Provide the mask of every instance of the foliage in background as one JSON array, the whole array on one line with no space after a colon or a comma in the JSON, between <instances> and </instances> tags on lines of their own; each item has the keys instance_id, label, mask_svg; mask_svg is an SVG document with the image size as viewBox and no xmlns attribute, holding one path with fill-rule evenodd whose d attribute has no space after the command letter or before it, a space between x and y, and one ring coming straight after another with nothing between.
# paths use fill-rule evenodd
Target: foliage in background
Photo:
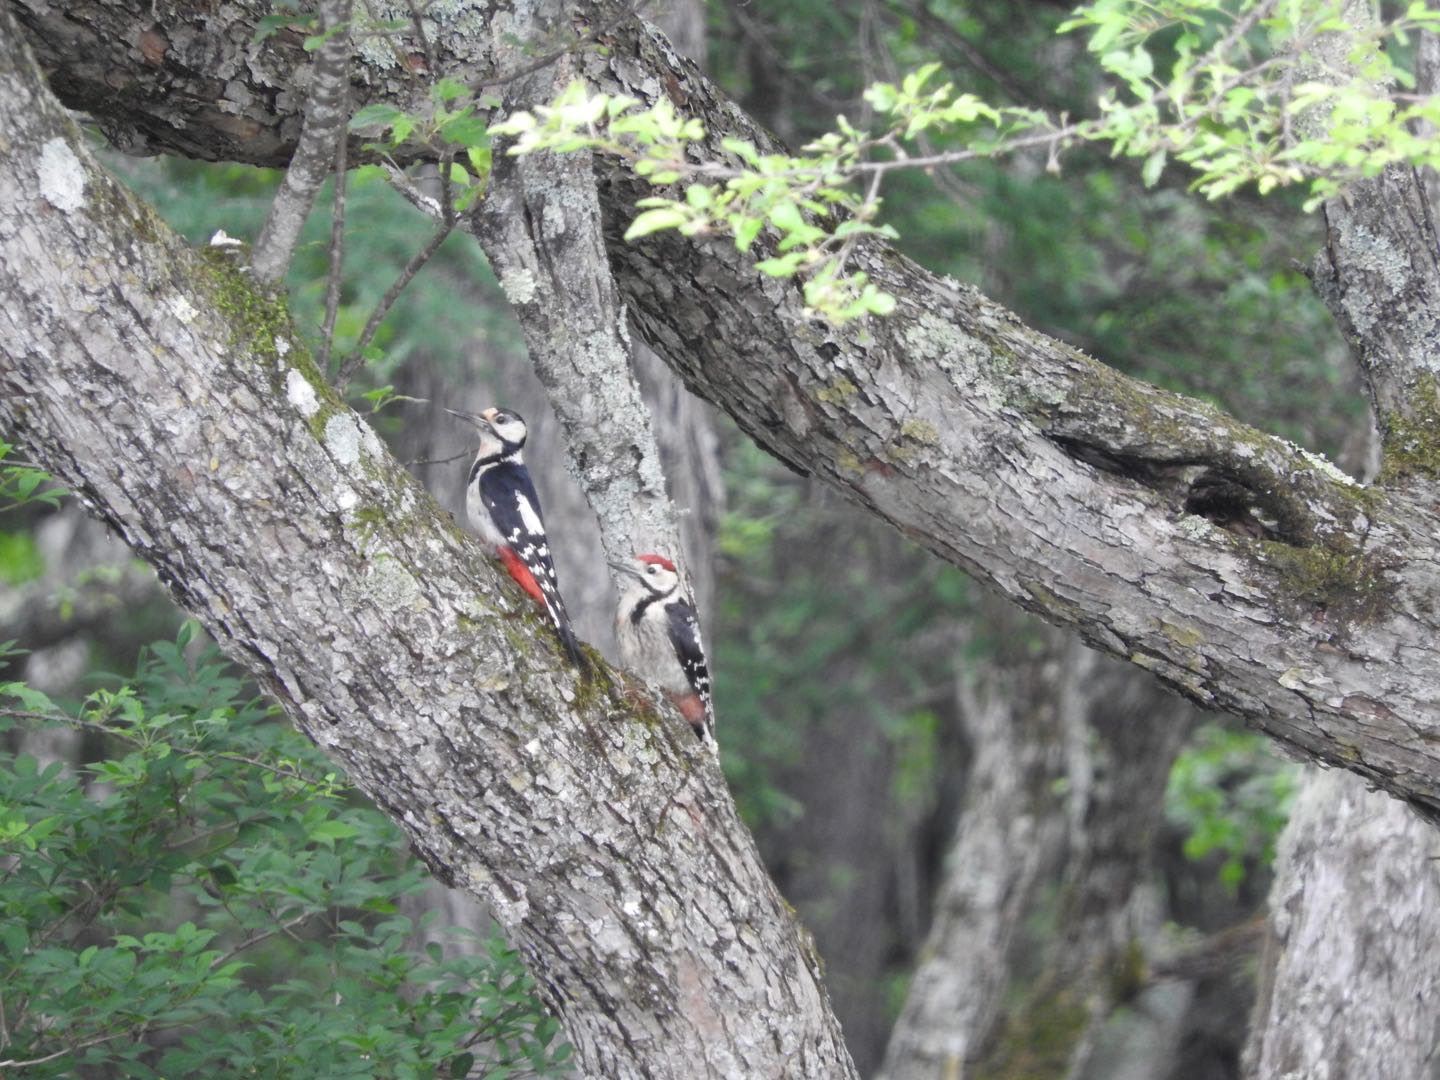
<instances>
[{"instance_id":1,"label":"foliage in background","mask_svg":"<svg viewBox=\"0 0 1440 1080\"><path fill-rule=\"evenodd\" d=\"M1174 764L1166 791L1166 816L1188 832L1183 851L1191 860L1202 860L1217 852L1224 857L1219 870L1221 881L1233 892L1251 869L1273 863L1275 843L1288 818L1299 780L1300 766L1277 757L1265 735L1245 729L1233 729L1215 723L1203 725Z\"/></svg>"},{"instance_id":2,"label":"foliage in background","mask_svg":"<svg viewBox=\"0 0 1440 1080\"><path fill-rule=\"evenodd\" d=\"M498 288L478 247L469 237L450 236L425 270L430 284L412 289L389 312L374 339L376 358L366 365L367 387L386 384L408 360L422 358L440 366L455 365L454 345L484 335L510 354L519 353L519 333L512 319L493 305L456 303L456 294L470 295L478 282ZM406 264L434 230L433 222L394 192L377 169L355 170L346 186L347 217L345 270L332 356L343 357L357 344L367 321ZM161 210L167 223L197 245L204 245L218 228L240 239L257 235L282 173L240 165L217 165L171 158L138 160L106 152L105 161L130 187ZM326 185L306 226L288 276L289 306L298 328L316 345L322 323L328 268L330 187Z\"/></svg>"},{"instance_id":3,"label":"foliage in background","mask_svg":"<svg viewBox=\"0 0 1440 1080\"><path fill-rule=\"evenodd\" d=\"M1063 154L1085 143L1103 144L1114 156L1140 160L1144 186L1154 186L1172 157L1198 172L1190 187L1212 200L1251 185L1262 195L1284 186L1307 184L1309 210L1356 178L1377 175L1387 164L1440 165L1438 145L1416 127L1440 122L1440 102L1427 96L1391 97L1394 83L1414 87L1414 78L1385 50L1419 31L1440 30L1440 14L1418 0L1384 21L1369 21L1369 6L1344 0L1103 0L1080 7L1057 31L1086 30L1089 50L1107 78L1098 96L1082 103L1084 118L1071 121L1068 111L991 102L938 76L941 62L926 62L863 90L865 116L858 126L841 114L796 154L762 153L750 141L722 138L723 158L700 149L707 132L697 119L680 115L664 95L648 107L627 96L597 94L576 80L551 101L513 112L486 135L514 136L505 153L596 151L622 160L655 188L625 234L629 240L672 228L687 236L719 233L747 252L764 233L769 239L756 267L762 274L802 279L806 306L833 323L893 311L894 301L851 264L858 240L867 235L896 236L893 227L879 223L881 185L887 174L1040 150L1048 171L1058 172ZM950 148L929 147L932 136L950 139Z\"/></svg>"},{"instance_id":4,"label":"foliage in background","mask_svg":"<svg viewBox=\"0 0 1440 1080\"><path fill-rule=\"evenodd\" d=\"M562 1074L570 1048L554 1041L559 1028L539 1004L519 959L496 936L481 957L411 941L418 928L396 907L400 898L424 888L424 875L397 828L382 813L356 800L323 754L248 692L214 650L193 654L186 629L178 642L152 645L131 683L94 692L69 712L22 683L0 684L0 731L9 743L54 725L80 730L97 755L79 768L23 753L0 756L0 1067L38 1077L96 1070L108 1076L299 1075L318 1077L518 1077Z\"/></svg>"},{"instance_id":5,"label":"foliage in background","mask_svg":"<svg viewBox=\"0 0 1440 1080\"><path fill-rule=\"evenodd\" d=\"M47 473L27 463L21 462L13 457L14 446L0 439L0 513L7 513L26 507L58 507L66 492L52 481ZM15 586L39 578L45 571L44 560L32 536L26 531L0 530L0 584Z\"/></svg>"},{"instance_id":6,"label":"foliage in background","mask_svg":"<svg viewBox=\"0 0 1440 1080\"><path fill-rule=\"evenodd\" d=\"M784 791L785 774L805 764L808 744L841 720L881 731L893 757L892 789L898 805L927 807L939 776L940 756L934 753L936 686L946 688L956 656L951 639L933 632L973 614L973 585L956 569L939 563L911 544L898 545L888 528L869 529L844 502L809 489L748 441L734 447L727 461L727 509L717 542L721 558L716 676L727 736L720 742L727 774L747 822L754 827L781 828L802 810ZM876 573L877 563L909 572Z\"/></svg>"}]
</instances>

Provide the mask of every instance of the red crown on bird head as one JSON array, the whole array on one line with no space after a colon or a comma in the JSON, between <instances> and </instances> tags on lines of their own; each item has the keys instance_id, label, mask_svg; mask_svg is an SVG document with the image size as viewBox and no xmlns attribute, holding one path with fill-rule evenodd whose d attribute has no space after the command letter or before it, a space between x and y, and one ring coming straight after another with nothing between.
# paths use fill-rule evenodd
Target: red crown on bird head
<instances>
[{"instance_id":1,"label":"red crown on bird head","mask_svg":"<svg viewBox=\"0 0 1440 1080\"><path fill-rule=\"evenodd\" d=\"M652 553L636 555L637 560L651 564L658 565L672 573L676 571L674 563L669 559L663 556Z\"/></svg>"}]
</instances>

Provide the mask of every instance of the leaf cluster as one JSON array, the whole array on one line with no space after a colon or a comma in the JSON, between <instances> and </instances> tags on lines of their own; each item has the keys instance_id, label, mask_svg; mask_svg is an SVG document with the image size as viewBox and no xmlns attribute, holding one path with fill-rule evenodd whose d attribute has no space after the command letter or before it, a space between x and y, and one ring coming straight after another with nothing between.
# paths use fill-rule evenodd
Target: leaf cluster
<instances>
[{"instance_id":1,"label":"leaf cluster","mask_svg":"<svg viewBox=\"0 0 1440 1080\"><path fill-rule=\"evenodd\" d=\"M386 103L375 103L360 109L349 121L350 130L384 135L384 140L367 143L365 148L388 154L408 143L428 147L439 154L444 175L456 190L454 211L461 214L484 195L491 170L491 133L485 119L477 110L497 107L500 100L488 95L474 96L468 87L454 79L440 78L431 87L429 107L423 114L410 113ZM376 167L365 167L372 173Z\"/></svg>"},{"instance_id":2,"label":"leaf cluster","mask_svg":"<svg viewBox=\"0 0 1440 1080\"><path fill-rule=\"evenodd\" d=\"M1183 847L1187 859L1202 860L1217 852L1222 858L1219 872L1222 883L1233 893L1244 879L1247 865L1267 865L1274 860L1276 841L1285 824L1298 787L1299 767L1276 756L1269 748L1269 740L1258 732L1230 729L1215 723L1201 726L1190 746L1177 757L1169 778L1166 795L1166 817L1189 831Z\"/></svg>"},{"instance_id":3,"label":"leaf cluster","mask_svg":"<svg viewBox=\"0 0 1440 1080\"><path fill-rule=\"evenodd\" d=\"M859 236L895 234L879 220L881 179L897 169L941 166L1040 149L1057 172L1062 153L1086 142L1106 145L1114 155L1140 159L1146 186L1157 184L1168 161L1180 160L1198 173L1191 187L1213 200L1251 184L1262 194L1287 185L1308 184L1311 208L1355 178L1375 175L1388 164L1440 165L1440 151L1424 131L1440 122L1440 104L1430 97L1392 99L1390 85L1414 83L1385 47L1402 46L1415 31L1440 29L1440 12L1417 0L1393 18L1364 27L1346 20L1343 0L1097 0L1081 7L1059 29L1086 31L1090 49L1111 81L1093 106L1098 115L1077 121L1039 109L994 105L935 80L939 64L925 64L895 83L876 83L863 94L876 128L862 131L840 115L835 130L812 141L798 155L766 154L742 139L722 139L723 158L703 147L707 135L698 120L680 116L665 96L646 109L632 98L591 93L577 81L546 105L513 114L489 133L516 137L507 153L598 151L626 161L660 192L641 201L626 238L637 239L664 230L730 236L742 252L768 236L761 273L803 280L807 308L835 323L892 310L895 302L850 265ZM951 149L916 154L931 135L944 136Z\"/></svg>"},{"instance_id":4,"label":"leaf cluster","mask_svg":"<svg viewBox=\"0 0 1440 1080\"><path fill-rule=\"evenodd\" d=\"M26 505L39 504L57 508L67 492L64 488L55 484L47 472L29 464L8 459L15 447L11 444L0 440L0 512L12 511Z\"/></svg>"},{"instance_id":5,"label":"leaf cluster","mask_svg":"<svg viewBox=\"0 0 1440 1080\"><path fill-rule=\"evenodd\" d=\"M186 631L178 642L151 646L131 683L93 693L70 712L24 684L0 684L0 729L13 739L51 725L79 729L99 755L80 768L22 753L0 757L0 1066L38 1077L73 1075L78 1070L137 1077L231 1074L379 1077L553 1075L569 1055L516 955L494 936L480 953L414 942L418 927L398 905L426 883L396 827L377 810L360 802L317 749L248 693L213 650L194 657Z\"/></svg>"}]
</instances>

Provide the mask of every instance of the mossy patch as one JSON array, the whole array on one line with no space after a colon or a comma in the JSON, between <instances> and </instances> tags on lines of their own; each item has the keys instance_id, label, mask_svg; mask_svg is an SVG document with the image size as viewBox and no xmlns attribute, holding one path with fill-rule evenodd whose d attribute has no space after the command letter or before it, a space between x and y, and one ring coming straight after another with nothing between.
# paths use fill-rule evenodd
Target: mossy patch
<instances>
[{"instance_id":1,"label":"mossy patch","mask_svg":"<svg viewBox=\"0 0 1440 1080\"><path fill-rule=\"evenodd\" d=\"M855 397L859 389L847 378L842 377L834 383L816 391L815 396L818 401L828 404L841 404Z\"/></svg>"},{"instance_id":2,"label":"mossy patch","mask_svg":"<svg viewBox=\"0 0 1440 1080\"><path fill-rule=\"evenodd\" d=\"M1341 624L1373 622L1387 613L1395 585L1386 576L1387 565L1382 558L1342 546L1295 547L1283 543L1260 541L1261 559L1276 575L1278 586L1276 599L1288 614L1324 616L1327 620Z\"/></svg>"},{"instance_id":3,"label":"mossy patch","mask_svg":"<svg viewBox=\"0 0 1440 1080\"><path fill-rule=\"evenodd\" d=\"M1440 398L1435 377L1427 374L1420 377L1410 396L1410 416L1393 415L1388 419L1382 439L1383 461L1379 479L1381 485L1391 484L1412 477L1440 480Z\"/></svg>"},{"instance_id":4,"label":"mossy patch","mask_svg":"<svg viewBox=\"0 0 1440 1080\"><path fill-rule=\"evenodd\" d=\"M198 252L200 269L199 280L214 309L223 316L230 330L227 345L232 349L249 355L262 364L276 394L284 394L284 377L290 368L302 375L314 390L321 407L307 418L312 431L321 438L328 419L346 406L318 368L293 323L283 294L265 290L231 261L223 249L206 247Z\"/></svg>"},{"instance_id":5,"label":"mossy patch","mask_svg":"<svg viewBox=\"0 0 1440 1080\"><path fill-rule=\"evenodd\" d=\"M1058 1080L1069 1075L1073 1054L1087 1026L1089 1012L1079 993L1073 987L1054 992L1047 988L1036 992L1023 1004L1007 1012L997 1031L991 1050L970 1074L975 1080Z\"/></svg>"},{"instance_id":6,"label":"mossy patch","mask_svg":"<svg viewBox=\"0 0 1440 1080\"><path fill-rule=\"evenodd\" d=\"M1131 1001L1145 988L1147 979L1147 968L1144 950L1138 939L1131 937L1124 948L1110 957L1106 972L1106 977L1109 1000L1116 1003L1125 1003Z\"/></svg>"},{"instance_id":7,"label":"mossy patch","mask_svg":"<svg viewBox=\"0 0 1440 1080\"><path fill-rule=\"evenodd\" d=\"M901 426L900 432L901 436L927 446L934 446L939 444L939 430L929 422L911 419L904 422Z\"/></svg>"}]
</instances>

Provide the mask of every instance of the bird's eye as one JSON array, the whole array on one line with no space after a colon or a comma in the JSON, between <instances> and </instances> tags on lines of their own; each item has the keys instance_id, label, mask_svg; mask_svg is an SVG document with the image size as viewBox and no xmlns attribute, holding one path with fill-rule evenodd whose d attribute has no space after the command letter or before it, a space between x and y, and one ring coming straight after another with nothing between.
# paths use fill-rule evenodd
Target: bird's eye
<instances>
[{"instance_id":1,"label":"bird's eye","mask_svg":"<svg viewBox=\"0 0 1440 1080\"><path fill-rule=\"evenodd\" d=\"M647 573L652 575L656 573L659 568L653 564L647 567Z\"/></svg>"}]
</instances>

